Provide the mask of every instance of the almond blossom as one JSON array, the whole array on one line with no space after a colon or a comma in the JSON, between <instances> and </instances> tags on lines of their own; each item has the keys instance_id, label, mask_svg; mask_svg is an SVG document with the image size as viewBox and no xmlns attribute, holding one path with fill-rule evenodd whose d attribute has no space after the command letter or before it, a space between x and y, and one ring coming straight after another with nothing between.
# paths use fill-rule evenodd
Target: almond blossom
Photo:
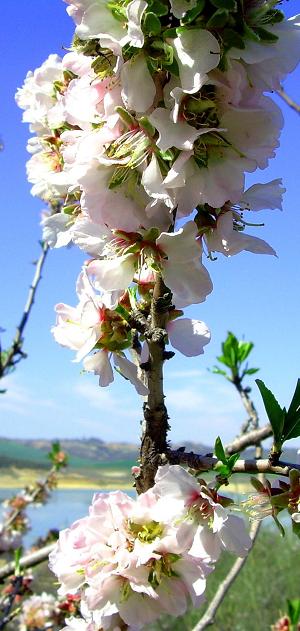
<instances>
[{"instance_id":1,"label":"almond blossom","mask_svg":"<svg viewBox=\"0 0 300 631\"><path fill-rule=\"evenodd\" d=\"M61 532L60 537L55 549L50 556L50 567L58 577L61 583L60 594L81 590L84 610L90 612L93 621L100 627L109 628L112 617L118 614L127 625L140 629L145 624L154 620L163 612L181 615L185 611L190 599L196 606L202 602L206 576L212 569L201 559L186 554L186 543L177 536L178 527L170 522L168 510L164 510L158 504L154 488L133 500L120 491L107 494L98 494L94 496L89 516L77 521L71 528Z\"/></svg>"}]
</instances>

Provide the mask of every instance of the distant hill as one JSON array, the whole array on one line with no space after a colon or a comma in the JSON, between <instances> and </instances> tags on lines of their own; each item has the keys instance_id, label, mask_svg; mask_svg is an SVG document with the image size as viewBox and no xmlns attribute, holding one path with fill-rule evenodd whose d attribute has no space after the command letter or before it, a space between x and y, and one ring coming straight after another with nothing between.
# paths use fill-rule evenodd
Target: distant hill
<instances>
[{"instance_id":1,"label":"distant hill","mask_svg":"<svg viewBox=\"0 0 300 631\"><path fill-rule=\"evenodd\" d=\"M80 469L94 468L103 465L107 468L133 464L138 456L138 447L134 444L123 442L105 442L97 437L87 439L64 439L60 441L62 449L68 453L71 468ZM49 462L47 455L51 448L51 441L43 439L12 439L0 438L0 467L5 468L12 466L23 468L45 469L49 467ZM187 441L185 445L187 451L203 454L212 453L213 447ZM286 449L283 455L284 459L291 462L298 462L297 449ZM250 458L254 456L254 449L248 449L242 456ZM172 445L175 449L181 445Z\"/></svg>"}]
</instances>

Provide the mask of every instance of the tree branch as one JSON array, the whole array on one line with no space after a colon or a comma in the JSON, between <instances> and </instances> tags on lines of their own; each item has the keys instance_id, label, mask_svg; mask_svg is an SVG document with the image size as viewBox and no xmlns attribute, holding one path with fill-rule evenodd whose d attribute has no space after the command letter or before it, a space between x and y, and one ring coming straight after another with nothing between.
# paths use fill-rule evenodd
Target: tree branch
<instances>
[{"instance_id":1,"label":"tree branch","mask_svg":"<svg viewBox=\"0 0 300 631\"><path fill-rule=\"evenodd\" d=\"M55 547L56 543L42 547L38 550L26 555L21 558L19 563L20 569L24 569L33 567L41 563L47 559L50 553ZM0 568L0 581L6 578L15 572L15 562L13 561Z\"/></svg>"},{"instance_id":2,"label":"tree branch","mask_svg":"<svg viewBox=\"0 0 300 631\"><path fill-rule=\"evenodd\" d=\"M192 631L202 631L214 623L215 616L225 597L248 559L249 554L253 548L259 532L261 524L261 522L257 521L251 525L250 532L250 536L252 540L252 545L246 557L236 559L228 573L219 586L205 613L193 629Z\"/></svg>"},{"instance_id":3,"label":"tree branch","mask_svg":"<svg viewBox=\"0 0 300 631\"><path fill-rule=\"evenodd\" d=\"M287 105L297 113L300 114L300 105L298 104L289 97L289 94L288 96L281 85L280 88L277 92L278 95L284 100Z\"/></svg>"},{"instance_id":4,"label":"tree branch","mask_svg":"<svg viewBox=\"0 0 300 631\"><path fill-rule=\"evenodd\" d=\"M289 473L291 469L295 469L300 470L300 464L288 463L280 461L275 465L270 463L269 459L238 459L232 470L233 473L253 473L274 474L289 477ZM218 462L217 458L210 456L203 456L189 452L186 453L179 450L177 451L167 451L165 455L167 460L172 464L184 464L197 471L206 471L213 470Z\"/></svg>"},{"instance_id":5,"label":"tree branch","mask_svg":"<svg viewBox=\"0 0 300 631\"><path fill-rule=\"evenodd\" d=\"M0 378L4 376L8 369L13 367L22 358L27 356L22 352L23 340L23 334L33 306L38 285L42 277L42 271L49 248L48 244L43 242L42 245L42 252L35 266L35 273L31 284L29 290L23 313L19 324L17 327L16 333L11 346L8 351L2 359L0 353Z\"/></svg>"},{"instance_id":6,"label":"tree branch","mask_svg":"<svg viewBox=\"0 0 300 631\"><path fill-rule=\"evenodd\" d=\"M147 382L149 393L143 409L144 413L143 429L140 454L140 473L136 478L136 488L138 493L144 492L153 486L156 472L161 460L161 454L167 451L167 433L169 429L167 409L164 402L163 379L163 366L165 349L166 327L167 315L171 306L172 295L165 285L160 274L157 274L152 300L150 330L147 335L149 351L149 362L147 362Z\"/></svg>"},{"instance_id":7,"label":"tree branch","mask_svg":"<svg viewBox=\"0 0 300 631\"><path fill-rule=\"evenodd\" d=\"M269 423L264 426L242 435L234 440L225 447L226 451L229 455L242 451L250 446L254 446L258 444L267 438L272 436L272 429Z\"/></svg>"}]
</instances>

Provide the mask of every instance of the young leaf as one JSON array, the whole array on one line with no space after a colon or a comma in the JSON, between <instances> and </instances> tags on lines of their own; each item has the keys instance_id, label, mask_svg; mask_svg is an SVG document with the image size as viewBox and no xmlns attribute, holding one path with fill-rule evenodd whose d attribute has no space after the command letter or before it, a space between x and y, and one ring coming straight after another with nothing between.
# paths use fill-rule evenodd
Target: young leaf
<instances>
[{"instance_id":1,"label":"young leaf","mask_svg":"<svg viewBox=\"0 0 300 631\"><path fill-rule=\"evenodd\" d=\"M227 464L227 459L223 445L220 437L218 436L216 439L215 443L214 452L216 456L223 464Z\"/></svg>"},{"instance_id":2,"label":"young leaf","mask_svg":"<svg viewBox=\"0 0 300 631\"><path fill-rule=\"evenodd\" d=\"M288 415L292 415L300 412L300 379L298 379L297 382L296 388L290 405L288 411Z\"/></svg>"},{"instance_id":3,"label":"young leaf","mask_svg":"<svg viewBox=\"0 0 300 631\"><path fill-rule=\"evenodd\" d=\"M259 379L255 379L256 383L259 389L264 403L265 409L271 425L274 436L275 441L278 445L282 445L282 434L284 426L285 416L285 410L281 408L274 395L265 385L263 381Z\"/></svg>"}]
</instances>

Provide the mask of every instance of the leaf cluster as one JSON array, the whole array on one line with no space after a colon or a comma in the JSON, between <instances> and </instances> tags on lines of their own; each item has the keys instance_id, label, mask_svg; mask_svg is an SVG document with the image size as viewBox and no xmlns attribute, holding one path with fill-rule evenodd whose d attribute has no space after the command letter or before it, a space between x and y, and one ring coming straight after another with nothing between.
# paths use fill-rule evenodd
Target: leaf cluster
<instances>
[{"instance_id":1,"label":"leaf cluster","mask_svg":"<svg viewBox=\"0 0 300 631\"><path fill-rule=\"evenodd\" d=\"M227 367L229 371L222 369L217 366L213 367L212 372L215 374L219 374L223 376L228 380L234 383L241 383L243 379L246 375L250 376L258 372L259 368L251 368L246 361L254 347L254 343L240 340L231 332L228 332L226 340L222 344L222 354L217 357L218 362Z\"/></svg>"},{"instance_id":2,"label":"leaf cluster","mask_svg":"<svg viewBox=\"0 0 300 631\"><path fill-rule=\"evenodd\" d=\"M260 391L268 418L271 425L274 437L274 444L272 449L273 453L280 453L283 443L286 441L300 436L300 379L298 379L292 400L288 409L281 407L271 390L267 388L264 382L260 379L256 379L256 383Z\"/></svg>"},{"instance_id":3,"label":"leaf cluster","mask_svg":"<svg viewBox=\"0 0 300 631\"><path fill-rule=\"evenodd\" d=\"M220 437L218 436L215 442L214 452L216 457L217 457L219 462L215 465L214 470L217 471L218 475L227 480L232 474L235 463L239 459L240 455L238 452L229 456L226 455L225 450Z\"/></svg>"}]
</instances>

